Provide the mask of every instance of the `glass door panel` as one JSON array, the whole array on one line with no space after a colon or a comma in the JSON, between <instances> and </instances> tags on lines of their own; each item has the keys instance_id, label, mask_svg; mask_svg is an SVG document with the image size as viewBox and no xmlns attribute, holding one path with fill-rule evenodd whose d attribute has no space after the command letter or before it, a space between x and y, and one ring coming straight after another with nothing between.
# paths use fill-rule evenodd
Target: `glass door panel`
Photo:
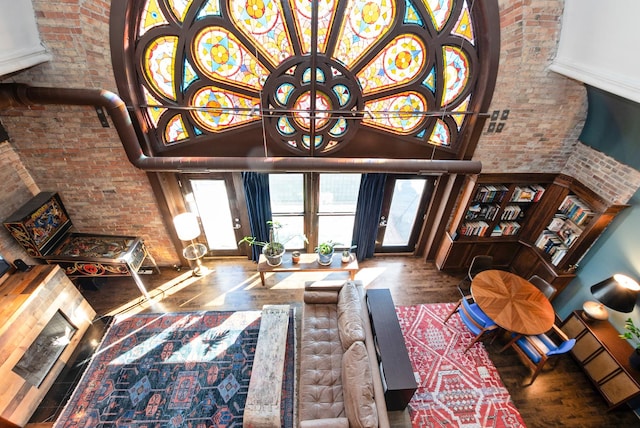
<instances>
[{"instance_id":1,"label":"glass door panel","mask_svg":"<svg viewBox=\"0 0 640 428\"><path fill-rule=\"evenodd\" d=\"M426 206L431 196L435 182L435 177L404 177L392 175L388 177L385 192L385 199L381 216L376 251L385 252L409 252L414 250L422 224Z\"/></svg>"},{"instance_id":2,"label":"glass door panel","mask_svg":"<svg viewBox=\"0 0 640 428\"><path fill-rule=\"evenodd\" d=\"M225 250L237 250L238 248L234 225L238 223L237 217L234 219L228 202L229 198L224 180L190 180L196 206L199 214L202 227L210 251Z\"/></svg>"}]
</instances>

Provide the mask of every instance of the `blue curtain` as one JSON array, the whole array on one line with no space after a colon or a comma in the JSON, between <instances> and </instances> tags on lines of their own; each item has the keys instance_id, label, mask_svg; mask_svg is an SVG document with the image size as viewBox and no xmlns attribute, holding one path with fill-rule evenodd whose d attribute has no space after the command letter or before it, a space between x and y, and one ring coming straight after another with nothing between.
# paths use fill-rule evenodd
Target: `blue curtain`
<instances>
[{"instance_id":1,"label":"blue curtain","mask_svg":"<svg viewBox=\"0 0 640 428\"><path fill-rule=\"evenodd\" d=\"M357 246L355 251L357 256L358 261L373 257L376 239L383 200L383 193L387 174L363 174L360 185L355 217L352 244Z\"/></svg>"},{"instance_id":2,"label":"blue curtain","mask_svg":"<svg viewBox=\"0 0 640 428\"><path fill-rule=\"evenodd\" d=\"M251 172L243 172L242 177L251 231L251 235L255 237L260 241L269 241L269 227L267 222L272 220L272 214L270 202L270 195L268 174ZM252 260L258 261L262 248L254 245L252 248Z\"/></svg>"}]
</instances>

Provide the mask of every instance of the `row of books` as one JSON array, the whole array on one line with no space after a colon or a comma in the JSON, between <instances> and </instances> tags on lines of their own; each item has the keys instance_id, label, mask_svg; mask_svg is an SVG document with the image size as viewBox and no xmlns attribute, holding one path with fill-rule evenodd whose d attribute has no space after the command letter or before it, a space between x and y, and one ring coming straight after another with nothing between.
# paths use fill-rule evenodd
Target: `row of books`
<instances>
[{"instance_id":1,"label":"row of books","mask_svg":"<svg viewBox=\"0 0 640 428\"><path fill-rule=\"evenodd\" d=\"M507 187L503 185L484 185L477 188L476 194L474 198L474 201L487 203L492 202L501 202L504 197L508 191Z\"/></svg>"},{"instance_id":2,"label":"row of books","mask_svg":"<svg viewBox=\"0 0 640 428\"><path fill-rule=\"evenodd\" d=\"M567 195L558 210L560 212L568 218L572 220L575 224L579 226L585 223L593 214L593 213L586 204L583 203L577 196L573 195Z\"/></svg>"},{"instance_id":3,"label":"row of books","mask_svg":"<svg viewBox=\"0 0 640 428\"><path fill-rule=\"evenodd\" d=\"M493 221L498 213L500 207L496 204L482 204L478 203L470 206L467 211L465 218L467 220L471 220L480 219L484 220Z\"/></svg>"},{"instance_id":4,"label":"row of books","mask_svg":"<svg viewBox=\"0 0 640 428\"><path fill-rule=\"evenodd\" d=\"M556 267L567 253L568 248L560 237L554 231L544 230L535 243L536 247L551 256L551 261Z\"/></svg>"},{"instance_id":5,"label":"row of books","mask_svg":"<svg viewBox=\"0 0 640 428\"><path fill-rule=\"evenodd\" d=\"M510 201L515 202L538 202L542 196L546 188L536 184L532 185L524 186L517 186L514 190L514 192L511 197Z\"/></svg>"},{"instance_id":6,"label":"row of books","mask_svg":"<svg viewBox=\"0 0 640 428\"><path fill-rule=\"evenodd\" d=\"M520 206L516 205L509 205L505 207L501 216L501 220L513 220L518 218L522 212L522 208Z\"/></svg>"},{"instance_id":7,"label":"row of books","mask_svg":"<svg viewBox=\"0 0 640 428\"><path fill-rule=\"evenodd\" d=\"M518 234L521 227L519 223L512 221L508 221L506 222L501 222L495 226L493 232L492 230L491 236L510 236Z\"/></svg>"},{"instance_id":8,"label":"row of books","mask_svg":"<svg viewBox=\"0 0 640 428\"><path fill-rule=\"evenodd\" d=\"M484 236L484 235L489 227L489 224L483 221L473 221L471 222L467 222L463 223L460 229L460 234L466 236Z\"/></svg>"}]
</instances>

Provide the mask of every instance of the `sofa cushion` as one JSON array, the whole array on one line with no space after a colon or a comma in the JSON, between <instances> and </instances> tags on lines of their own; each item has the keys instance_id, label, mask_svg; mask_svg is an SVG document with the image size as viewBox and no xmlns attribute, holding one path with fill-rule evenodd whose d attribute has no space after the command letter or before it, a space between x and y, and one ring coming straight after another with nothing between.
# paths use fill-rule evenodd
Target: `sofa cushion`
<instances>
[{"instance_id":1,"label":"sofa cushion","mask_svg":"<svg viewBox=\"0 0 640 428\"><path fill-rule=\"evenodd\" d=\"M312 304L331 303L335 304L338 300L338 291L305 291L303 297L304 302Z\"/></svg>"},{"instance_id":2,"label":"sofa cushion","mask_svg":"<svg viewBox=\"0 0 640 428\"><path fill-rule=\"evenodd\" d=\"M365 428L378 427L378 421L377 410L374 398L373 385L371 370L368 354L364 343L359 341L353 343L343 355L342 364L342 374L343 396L346 415L349 421L350 427Z\"/></svg>"},{"instance_id":3,"label":"sofa cushion","mask_svg":"<svg viewBox=\"0 0 640 428\"><path fill-rule=\"evenodd\" d=\"M365 341L365 327L361 316L362 310L359 293L353 282L346 282L339 293L337 306L338 324L338 331L343 350L345 351L356 341Z\"/></svg>"}]
</instances>

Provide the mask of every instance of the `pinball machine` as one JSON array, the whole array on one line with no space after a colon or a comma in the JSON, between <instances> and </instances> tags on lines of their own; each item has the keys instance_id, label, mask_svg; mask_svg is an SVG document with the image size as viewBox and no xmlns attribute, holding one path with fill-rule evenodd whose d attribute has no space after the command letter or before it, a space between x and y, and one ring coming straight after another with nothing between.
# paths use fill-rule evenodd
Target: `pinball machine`
<instances>
[{"instance_id":1,"label":"pinball machine","mask_svg":"<svg viewBox=\"0 0 640 428\"><path fill-rule=\"evenodd\" d=\"M4 221L5 227L30 256L45 263L59 265L71 279L122 276L132 276L143 295L149 297L139 275L146 260L150 262L153 269L159 272L158 266L141 238L133 236L106 235L74 232L72 222L57 192L41 192L17 210Z\"/></svg>"}]
</instances>

